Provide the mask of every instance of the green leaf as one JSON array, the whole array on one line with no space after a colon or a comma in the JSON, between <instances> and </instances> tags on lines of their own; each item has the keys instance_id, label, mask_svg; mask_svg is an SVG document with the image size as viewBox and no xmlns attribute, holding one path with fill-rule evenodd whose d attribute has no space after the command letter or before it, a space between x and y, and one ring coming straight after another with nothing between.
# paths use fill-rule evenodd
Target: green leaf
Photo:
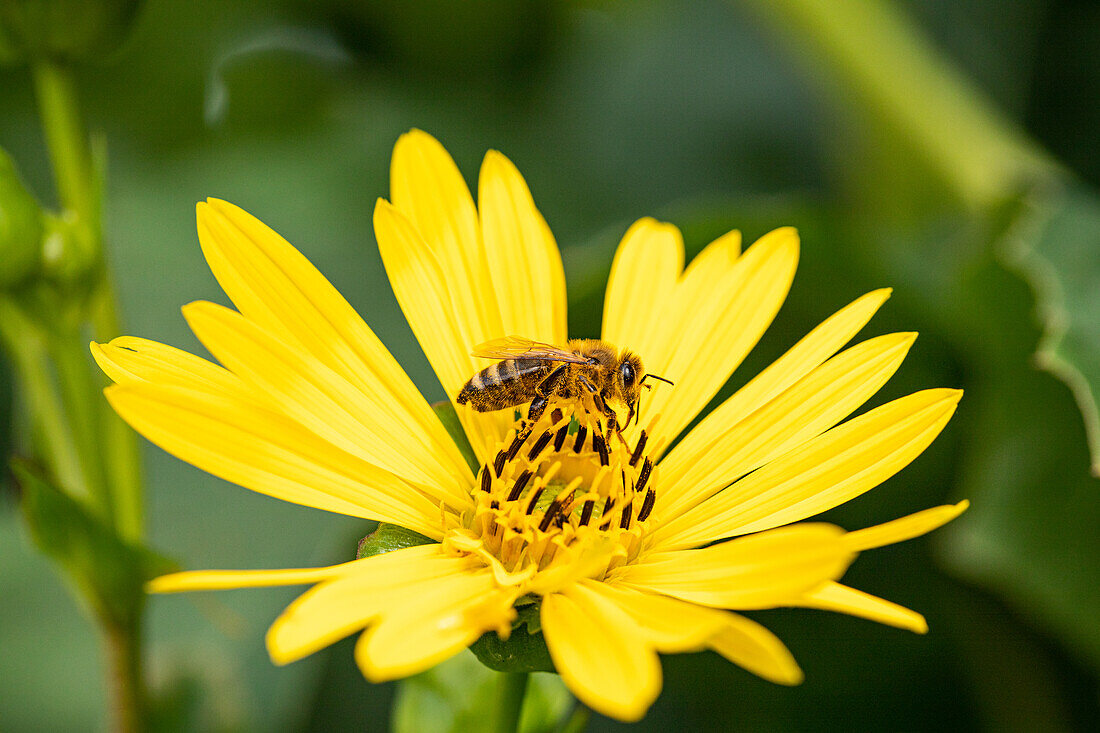
<instances>
[{"instance_id":1,"label":"green leaf","mask_svg":"<svg viewBox=\"0 0 1100 733\"><path fill-rule=\"evenodd\" d=\"M517 616L508 639L503 641L494 630L482 635L470 648L481 662L488 668L501 672L518 673L523 672L556 671L545 643L539 618L540 603L531 603L517 607Z\"/></svg>"},{"instance_id":2,"label":"green leaf","mask_svg":"<svg viewBox=\"0 0 1100 733\"><path fill-rule=\"evenodd\" d=\"M432 404L432 407L440 421L444 426L475 474L479 470L480 466L452 404L444 401Z\"/></svg>"},{"instance_id":3,"label":"green leaf","mask_svg":"<svg viewBox=\"0 0 1100 733\"><path fill-rule=\"evenodd\" d=\"M460 733L485 729L495 715L498 674L484 667L470 654L462 653L426 672L401 682L393 714L393 730L397 733ZM570 706L572 698L557 675L538 674L530 677L519 727L521 733L542 733L557 729Z\"/></svg>"},{"instance_id":4,"label":"green leaf","mask_svg":"<svg viewBox=\"0 0 1100 733\"><path fill-rule=\"evenodd\" d=\"M127 623L134 621L144 599L143 585L148 579L177 569L174 562L146 548L124 541L107 525L91 513L80 503L47 481L29 464L17 460L12 467L22 491L22 510L33 539L40 551L61 566L76 587L81 598L90 603L99 615L114 622Z\"/></svg>"},{"instance_id":5,"label":"green leaf","mask_svg":"<svg viewBox=\"0 0 1100 733\"><path fill-rule=\"evenodd\" d=\"M1057 188L1039 200L1019 234L1007 242L1009 252L1034 290L1037 301L1037 313L1045 330L1036 354L1038 364L1064 381L1071 389L1084 419L1090 449L1093 474L1100 475L1100 410L1096 404L1100 393L1100 241L1100 198L1095 191L1080 185L1072 185L1068 190Z\"/></svg>"},{"instance_id":6,"label":"green leaf","mask_svg":"<svg viewBox=\"0 0 1100 733\"><path fill-rule=\"evenodd\" d=\"M378 527L370 534L361 539L357 547L356 560L410 547L433 543L432 539L398 525L379 523Z\"/></svg>"}]
</instances>

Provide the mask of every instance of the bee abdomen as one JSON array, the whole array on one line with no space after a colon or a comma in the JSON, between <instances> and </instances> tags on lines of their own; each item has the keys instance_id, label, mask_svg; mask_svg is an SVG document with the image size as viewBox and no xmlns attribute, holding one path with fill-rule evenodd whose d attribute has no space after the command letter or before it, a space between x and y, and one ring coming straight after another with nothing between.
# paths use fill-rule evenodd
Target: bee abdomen
<instances>
[{"instance_id":1,"label":"bee abdomen","mask_svg":"<svg viewBox=\"0 0 1100 733\"><path fill-rule=\"evenodd\" d=\"M457 396L457 403L462 404L470 403L477 411L490 411L523 403L534 397L536 388L541 378L551 370L551 364L544 359L509 359L495 363L473 375Z\"/></svg>"}]
</instances>

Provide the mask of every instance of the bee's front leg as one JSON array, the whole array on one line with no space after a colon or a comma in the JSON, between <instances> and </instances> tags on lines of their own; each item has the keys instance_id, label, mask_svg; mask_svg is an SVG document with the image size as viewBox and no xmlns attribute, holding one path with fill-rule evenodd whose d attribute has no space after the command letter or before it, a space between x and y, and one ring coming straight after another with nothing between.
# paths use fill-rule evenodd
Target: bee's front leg
<instances>
[{"instance_id":1,"label":"bee's front leg","mask_svg":"<svg viewBox=\"0 0 1100 733\"><path fill-rule=\"evenodd\" d=\"M527 424L523 430L530 430L533 426L543 415L549 402L549 397L553 395L566 371L566 366L562 365L551 372L540 382L536 389L537 395L530 403L527 418Z\"/></svg>"}]
</instances>

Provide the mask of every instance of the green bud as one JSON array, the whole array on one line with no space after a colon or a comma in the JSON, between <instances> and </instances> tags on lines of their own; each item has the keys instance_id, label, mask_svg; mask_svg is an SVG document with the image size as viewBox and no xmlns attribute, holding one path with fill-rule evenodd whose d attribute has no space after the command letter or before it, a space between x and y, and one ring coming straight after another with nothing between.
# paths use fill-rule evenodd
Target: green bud
<instances>
[{"instance_id":1,"label":"green bud","mask_svg":"<svg viewBox=\"0 0 1100 733\"><path fill-rule=\"evenodd\" d=\"M20 180L12 160L4 151L0 150L0 289L8 288L17 284L34 272L37 266L43 234L43 214L37 202Z\"/></svg>"},{"instance_id":2,"label":"green bud","mask_svg":"<svg viewBox=\"0 0 1100 733\"><path fill-rule=\"evenodd\" d=\"M94 238L86 223L79 221L72 215L57 215L48 212L43 218L45 225L41 243L41 259L43 274L49 280L65 288L87 286L98 267L100 260L95 249Z\"/></svg>"},{"instance_id":3,"label":"green bud","mask_svg":"<svg viewBox=\"0 0 1100 733\"><path fill-rule=\"evenodd\" d=\"M0 62L9 63L43 58L58 61L82 60L107 54L119 44L132 24L140 5L140 0L1 0L0 5Z\"/></svg>"}]
</instances>

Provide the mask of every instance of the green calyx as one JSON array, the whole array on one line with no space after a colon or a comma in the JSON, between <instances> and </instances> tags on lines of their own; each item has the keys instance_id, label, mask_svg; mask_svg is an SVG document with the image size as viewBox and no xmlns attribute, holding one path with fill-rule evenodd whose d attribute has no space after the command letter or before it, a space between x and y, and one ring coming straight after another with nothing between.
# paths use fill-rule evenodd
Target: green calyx
<instances>
[{"instance_id":1,"label":"green calyx","mask_svg":"<svg viewBox=\"0 0 1100 733\"><path fill-rule=\"evenodd\" d=\"M526 604L517 605L517 616L508 639L503 641L496 632L491 631L484 634L469 648L485 666L496 671L512 673L535 672L552 672L556 671L541 631L540 614L541 605L537 600Z\"/></svg>"}]
</instances>

